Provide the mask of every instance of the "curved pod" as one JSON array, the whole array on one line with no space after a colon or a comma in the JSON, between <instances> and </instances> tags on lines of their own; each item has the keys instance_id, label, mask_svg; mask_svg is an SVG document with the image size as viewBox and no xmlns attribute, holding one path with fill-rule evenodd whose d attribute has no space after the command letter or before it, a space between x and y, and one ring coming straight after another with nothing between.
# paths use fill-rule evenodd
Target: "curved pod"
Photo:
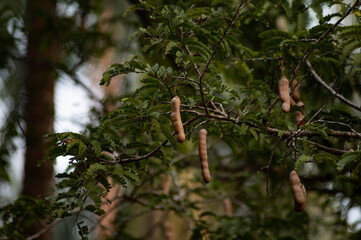
<instances>
[{"instance_id":1,"label":"curved pod","mask_svg":"<svg viewBox=\"0 0 361 240\"><path fill-rule=\"evenodd\" d=\"M303 121L305 117L302 112L298 111L295 111L295 117L297 125L305 125L301 123L303 122L301 121Z\"/></svg>"},{"instance_id":2,"label":"curved pod","mask_svg":"<svg viewBox=\"0 0 361 240\"><path fill-rule=\"evenodd\" d=\"M207 130L205 129L201 129L199 132L198 138L199 142L199 153L201 166L202 174L203 179L205 183L209 183L211 179L211 178L208 166L207 147L207 140L206 142L207 134Z\"/></svg>"},{"instance_id":3,"label":"curved pod","mask_svg":"<svg viewBox=\"0 0 361 240\"><path fill-rule=\"evenodd\" d=\"M300 179L298 175L294 169L290 174L289 176L289 180L294 200L294 210L298 212L300 212L304 210L306 199L306 191L305 187L301 184Z\"/></svg>"},{"instance_id":4,"label":"curved pod","mask_svg":"<svg viewBox=\"0 0 361 240\"><path fill-rule=\"evenodd\" d=\"M300 100L299 85L297 81L297 80L294 79L291 83L292 97L297 103Z\"/></svg>"},{"instance_id":5,"label":"curved pod","mask_svg":"<svg viewBox=\"0 0 361 240\"><path fill-rule=\"evenodd\" d=\"M283 76L279 81L279 96L282 102L282 110L285 112L289 112L290 108L290 104L291 102L289 92L289 83L286 77Z\"/></svg>"},{"instance_id":6,"label":"curved pod","mask_svg":"<svg viewBox=\"0 0 361 240\"><path fill-rule=\"evenodd\" d=\"M174 229L173 225L170 221L166 221L164 224L165 236L165 240L173 240L174 238Z\"/></svg>"},{"instance_id":7,"label":"curved pod","mask_svg":"<svg viewBox=\"0 0 361 240\"><path fill-rule=\"evenodd\" d=\"M177 137L177 141L181 143L185 141L185 137L184 130L181 118L180 111L180 100L178 96L173 97L173 98L171 102L171 119L173 127Z\"/></svg>"}]
</instances>

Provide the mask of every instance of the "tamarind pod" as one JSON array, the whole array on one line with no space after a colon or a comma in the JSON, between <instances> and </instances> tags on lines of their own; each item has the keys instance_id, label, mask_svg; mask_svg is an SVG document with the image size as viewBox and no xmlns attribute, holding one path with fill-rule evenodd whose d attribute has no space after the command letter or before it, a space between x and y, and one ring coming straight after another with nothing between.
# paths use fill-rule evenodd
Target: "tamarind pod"
<instances>
[{"instance_id":1,"label":"tamarind pod","mask_svg":"<svg viewBox=\"0 0 361 240\"><path fill-rule=\"evenodd\" d=\"M167 220L164 224L165 232L165 240L173 240L174 238L174 231L172 223L168 221Z\"/></svg>"},{"instance_id":2,"label":"tamarind pod","mask_svg":"<svg viewBox=\"0 0 361 240\"><path fill-rule=\"evenodd\" d=\"M283 76L279 81L279 96L282 102L282 110L285 112L289 112L290 108L291 98L290 100L289 89L289 84L287 78L286 78Z\"/></svg>"},{"instance_id":3,"label":"tamarind pod","mask_svg":"<svg viewBox=\"0 0 361 240\"><path fill-rule=\"evenodd\" d=\"M289 83L286 77L283 76L279 81L279 96L282 101L283 102L290 101L289 90Z\"/></svg>"},{"instance_id":4,"label":"tamarind pod","mask_svg":"<svg viewBox=\"0 0 361 240\"><path fill-rule=\"evenodd\" d=\"M226 197L223 201L224 205L224 208L226 216L232 216L232 203L230 198L228 197Z\"/></svg>"},{"instance_id":5,"label":"tamarind pod","mask_svg":"<svg viewBox=\"0 0 361 240\"><path fill-rule=\"evenodd\" d=\"M163 174L162 178L162 182L163 192L166 196L167 195L169 194L171 181L169 179L166 174Z\"/></svg>"},{"instance_id":6,"label":"tamarind pod","mask_svg":"<svg viewBox=\"0 0 361 240\"><path fill-rule=\"evenodd\" d=\"M298 101L296 105L303 111L304 109L304 103L301 101L299 101L299 103Z\"/></svg>"},{"instance_id":7,"label":"tamarind pod","mask_svg":"<svg viewBox=\"0 0 361 240\"><path fill-rule=\"evenodd\" d=\"M290 102L283 102L282 104L282 108L283 112L287 113L288 112L290 111Z\"/></svg>"},{"instance_id":8,"label":"tamarind pod","mask_svg":"<svg viewBox=\"0 0 361 240\"><path fill-rule=\"evenodd\" d=\"M290 173L289 180L290 178L291 189L293 194L294 200L294 210L297 212L301 212L304 210L306 199L306 190L304 185L302 184L301 183L299 178L295 170L294 170Z\"/></svg>"},{"instance_id":9,"label":"tamarind pod","mask_svg":"<svg viewBox=\"0 0 361 240\"><path fill-rule=\"evenodd\" d=\"M306 124L305 123L303 120L305 117L301 111L295 111L296 122L298 126L302 126ZM302 102L298 102L296 105L303 111L305 108L305 104Z\"/></svg>"},{"instance_id":10,"label":"tamarind pod","mask_svg":"<svg viewBox=\"0 0 361 240\"><path fill-rule=\"evenodd\" d=\"M305 204L305 195L302 189L301 185L300 180L295 170L292 170L289 176L289 181L291 186L291 190L293 195L294 201L297 205L298 206L303 206L301 205Z\"/></svg>"},{"instance_id":11,"label":"tamarind pod","mask_svg":"<svg viewBox=\"0 0 361 240\"><path fill-rule=\"evenodd\" d=\"M302 212L305 206L306 196L306 190L304 185L302 183L301 185L301 189L303 194L305 198L305 200L303 204L301 204L297 203L294 199L294 210L297 212Z\"/></svg>"},{"instance_id":12,"label":"tamarind pod","mask_svg":"<svg viewBox=\"0 0 361 240\"><path fill-rule=\"evenodd\" d=\"M290 104L291 106L295 106L296 104L296 103L291 96L290 100Z\"/></svg>"},{"instance_id":13,"label":"tamarind pod","mask_svg":"<svg viewBox=\"0 0 361 240\"><path fill-rule=\"evenodd\" d=\"M300 205L298 204L294 201L294 210L297 212L302 212L304 210L305 204Z\"/></svg>"},{"instance_id":14,"label":"tamarind pod","mask_svg":"<svg viewBox=\"0 0 361 240\"><path fill-rule=\"evenodd\" d=\"M306 189L304 185L305 184L301 184L301 189L304 195L305 198L306 196Z\"/></svg>"},{"instance_id":15,"label":"tamarind pod","mask_svg":"<svg viewBox=\"0 0 361 240\"><path fill-rule=\"evenodd\" d=\"M294 200L294 210L297 212L302 212L304 210L305 206L305 202L302 204L296 202L296 200Z\"/></svg>"},{"instance_id":16,"label":"tamarind pod","mask_svg":"<svg viewBox=\"0 0 361 240\"><path fill-rule=\"evenodd\" d=\"M173 127L177 137L177 141L181 143L185 141L185 137L184 130L181 118L180 111L180 100L178 96L173 97L173 98L171 102L171 119Z\"/></svg>"},{"instance_id":17,"label":"tamarind pod","mask_svg":"<svg viewBox=\"0 0 361 240\"><path fill-rule=\"evenodd\" d=\"M208 166L207 147L206 136L207 138L207 130L205 129L201 129L199 132L198 136L199 146L199 153L201 166L202 174L203 179L205 183L209 183L211 179L211 178Z\"/></svg>"},{"instance_id":18,"label":"tamarind pod","mask_svg":"<svg viewBox=\"0 0 361 240\"><path fill-rule=\"evenodd\" d=\"M297 81L298 80L293 79L295 80L291 81L291 82L292 98L297 102L299 101L300 97L299 89L299 85Z\"/></svg>"},{"instance_id":19,"label":"tamarind pod","mask_svg":"<svg viewBox=\"0 0 361 240\"><path fill-rule=\"evenodd\" d=\"M298 111L295 111L295 115L296 123L299 125L303 120L305 116L304 116L302 112Z\"/></svg>"},{"instance_id":20,"label":"tamarind pod","mask_svg":"<svg viewBox=\"0 0 361 240\"><path fill-rule=\"evenodd\" d=\"M180 144L181 143L185 141L185 135L184 131L183 131L177 134L177 140ZM183 127L181 128L183 129Z\"/></svg>"}]
</instances>

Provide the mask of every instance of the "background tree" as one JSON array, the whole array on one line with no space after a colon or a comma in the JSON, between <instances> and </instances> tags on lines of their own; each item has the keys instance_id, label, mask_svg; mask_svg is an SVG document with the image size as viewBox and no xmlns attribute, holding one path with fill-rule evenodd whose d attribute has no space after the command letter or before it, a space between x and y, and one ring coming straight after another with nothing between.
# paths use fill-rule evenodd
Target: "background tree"
<instances>
[{"instance_id":1,"label":"background tree","mask_svg":"<svg viewBox=\"0 0 361 240\"><path fill-rule=\"evenodd\" d=\"M158 229L161 235L181 239L319 239L324 238L357 239L360 233L346 222L345 215L350 208L360 206L359 189L359 169L361 157L358 145L360 137L359 104L355 104L360 77L360 25L349 26L341 25L347 16L353 16L356 23L360 21L360 2L355 0L352 4L330 1L280 1L276 3L266 1L193 1L147 1L133 6L130 10L141 11L151 21L151 25L141 28L135 37L141 42L143 54L111 66L103 75L101 85L108 85L114 76L125 73L129 79L139 74L143 85L134 92L121 99L119 108L100 118L98 125L89 126L82 134L69 132L47 135L58 141L44 160L48 161L62 155L71 155L68 172L58 174L57 193L51 200L53 204L41 210L51 215L49 227L73 215L80 235L83 239L110 211L104 213L101 206L112 200L112 209L117 210L116 228L112 230L114 239L145 239ZM2 209L3 231L8 237L21 236L21 201L37 206L42 205L42 200L30 202L23 199ZM295 168L308 192L305 212L294 213L292 196L288 182L288 175ZM202 127L208 130L208 154L212 181L207 185L202 182L197 149L198 132ZM170 101L176 94L181 100L181 113L187 141L177 144L170 118ZM285 76L293 86L289 89L294 102L289 113L282 113L278 90L278 81ZM141 216L154 211L162 211L169 224L163 224L161 220L147 229ZM108 199L107 194L113 186L108 181L109 177L126 188L118 199ZM318 24L307 30L311 9L316 13ZM340 12L330 15L323 14L323 7L340 6ZM101 217L93 224L88 224L89 212ZM294 94L295 83L299 85L300 99ZM295 115L306 117L301 121L295 120Z\"/></svg>"},{"instance_id":2,"label":"background tree","mask_svg":"<svg viewBox=\"0 0 361 240\"><path fill-rule=\"evenodd\" d=\"M45 133L53 132L54 112L54 89L56 78L56 67L59 63L60 50L60 46L54 31L58 22L55 14L56 8L56 1L36 1L31 4L27 3L26 16L29 18L26 63L25 92L27 99L25 106L25 115L24 119L25 127L26 148L24 174L24 178L22 192L23 195L33 197L43 196L48 194L49 188L53 186L53 180L54 176L53 165L51 162L47 162L39 167L37 161L46 155L47 149L46 144ZM37 222L27 228L26 233L30 235L36 233L42 229L44 222ZM42 235L40 239L47 239L51 238L51 232L50 231Z\"/></svg>"},{"instance_id":3,"label":"background tree","mask_svg":"<svg viewBox=\"0 0 361 240\"><path fill-rule=\"evenodd\" d=\"M96 17L104 6L98 3L88 3L81 1L37 1L29 3L25 1L3 1L0 5L2 54L0 67L3 73L1 77L1 96L5 104L3 113L8 116L1 128L0 162L1 161L0 179L10 181L6 168L7 163L11 161L12 154L17 148L15 138L19 137L25 139L26 147L23 185L21 194L30 197L44 197L51 193L50 188L54 186L54 179L53 162L48 162L39 166L38 161L46 156L48 141L44 138L45 134L53 131L54 116L55 112L54 105L54 87L60 73L70 75L75 82L80 83L76 76L78 69L93 56L95 56L103 51L104 47L110 45L109 37L98 29L99 21L89 24L88 16ZM27 235L36 233L44 227L45 215L40 215L39 218L29 217L29 222L36 222L35 226L29 223L24 224L28 229ZM40 239L51 239L51 232L49 231L45 234L41 235ZM69 6L77 10L73 14L66 13Z\"/></svg>"}]
</instances>

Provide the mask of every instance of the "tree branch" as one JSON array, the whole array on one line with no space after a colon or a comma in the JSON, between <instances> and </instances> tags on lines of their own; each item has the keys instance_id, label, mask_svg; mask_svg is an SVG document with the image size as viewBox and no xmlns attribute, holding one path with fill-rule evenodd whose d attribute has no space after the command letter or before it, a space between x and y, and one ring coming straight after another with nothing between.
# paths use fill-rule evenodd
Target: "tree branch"
<instances>
[{"instance_id":1,"label":"tree branch","mask_svg":"<svg viewBox=\"0 0 361 240\"><path fill-rule=\"evenodd\" d=\"M318 122L329 124L337 124L339 125L348 127L351 131L360 136L361 136L361 134L360 134L355 130L348 124L340 122L331 121L325 120L320 120L322 119L315 121Z\"/></svg>"},{"instance_id":2,"label":"tree branch","mask_svg":"<svg viewBox=\"0 0 361 240\"><path fill-rule=\"evenodd\" d=\"M56 219L56 220L51 223L51 224L44 226L45 227L41 229L41 230L34 234L26 238L26 240L31 240L35 239L39 237L46 232L56 225L61 221L64 219Z\"/></svg>"},{"instance_id":3,"label":"tree branch","mask_svg":"<svg viewBox=\"0 0 361 240\"><path fill-rule=\"evenodd\" d=\"M316 136L320 136L320 134L319 133L308 130L301 130L297 131L286 131L282 133L282 135L284 138L296 136L301 137L306 136L311 137ZM333 130L329 129L328 135L330 136L339 137L351 137L361 139L361 137L359 133L350 132L344 131ZM278 135L281 130L275 128L267 127L268 133L272 135Z\"/></svg>"},{"instance_id":4,"label":"tree branch","mask_svg":"<svg viewBox=\"0 0 361 240\"><path fill-rule=\"evenodd\" d=\"M343 102L353 108L359 111L361 111L361 108L349 100L344 97L340 94L338 93L324 82L321 78L316 72L309 61L307 60L306 59L306 63L315 79L326 89L334 95Z\"/></svg>"},{"instance_id":5,"label":"tree branch","mask_svg":"<svg viewBox=\"0 0 361 240\"><path fill-rule=\"evenodd\" d=\"M309 140L303 139L299 139L302 141L308 142L314 145L315 145L315 147L321 150L335 154L340 155L344 154L345 153L350 151L338 149L328 147L317 143Z\"/></svg>"},{"instance_id":6,"label":"tree branch","mask_svg":"<svg viewBox=\"0 0 361 240\"><path fill-rule=\"evenodd\" d=\"M280 142L281 142L282 138L279 138L277 142L273 148L269 159L268 164L267 166L262 169L265 169L266 167L266 193L267 197L266 202L266 209L264 215L263 221L262 223L262 227L263 229L266 220L267 212L269 208L270 199L269 190L269 178L270 168L273 158L274 153L276 149Z\"/></svg>"},{"instance_id":7,"label":"tree branch","mask_svg":"<svg viewBox=\"0 0 361 240\"><path fill-rule=\"evenodd\" d=\"M183 112L187 112L192 113L197 115L182 125L184 126L188 125L192 122L199 118L205 118L216 119L220 121L230 122L238 125L245 124L250 127L259 128L259 127L250 122L244 121L239 121L235 118L229 116L225 116L213 114L200 113L194 110L183 110ZM308 130L303 130L299 129L298 131L284 131L276 128L266 127L268 134L273 135L278 135L284 139L291 138L296 137L294 136L301 137L305 136L310 137L319 136L322 134ZM106 161L104 160L100 163L107 164L114 164L118 163L131 162L143 160L150 157L161 149L161 147L166 145L168 143L168 139L164 141L157 147L150 152L142 156L123 159L119 159L117 158L111 161ZM361 139L361 134L354 130L350 132L346 131L341 131L329 129L328 135L336 137L351 137ZM279 135L280 131L283 134ZM326 148L322 149L326 151Z\"/></svg>"},{"instance_id":8,"label":"tree branch","mask_svg":"<svg viewBox=\"0 0 361 240\"><path fill-rule=\"evenodd\" d=\"M359 3L360 0L356 0L354 4L350 7L340 19L335 23L325 32L320 36L315 43L316 44L317 44L324 40L328 34L329 35L345 18L346 18ZM309 51L306 51L301 60L296 67L294 74L291 80L292 82L296 77L298 72L303 64L308 58L312 51L307 50Z\"/></svg>"},{"instance_id":9,"label":"tree branch","mask_svg":"<svg viewBox=\"0 0 361 240\"><path fill-rule=\"evenodd\" d=\"M356 0L354 4L350 7L340 19L330 27L327 31L322 34L320 38L319 37L315 43L316 45L325 39L327 35L328 35L345 19L359 3L360 1L361 0ZM300 61L296 67L294 71L294 73L290 81L291 82L296 79L296 77L301 68L301 67L303 64L308 58L312 52L313 51L307 50L306 51ZM279 101L279 97L277 97L271 104L267 110L266 113L268 116L272 109L277 103Z\"/></svg>"},{"instance_id":10,"label":"tree branch","mask_svg":"<svg viewBox=\"0 0 361 240\"><path fill-rule=\"evenodd\" d=\"M206 101L205 100L203 89L202 85L201 74L199 70L199 66L195 63L193 63L193 65L194 69L197 74L198 79L200 80L199 83L197 81L197 85L198 83L200 89L200 93L204 107L206 112L209 113L209 112ZM188 45L185 45L185 48L187 52L190 56L194 56L193 55L189 49ZM181 37L183 40L183 29L184 28L180 27L181 33Z\"/></svg>"},{"instance_id":11,"label":"tree branch","mask_svg":"<svg viewBox=\"0 0 361 240\"><path fill-rule=\"evenodd\" d=\"M218 48L220 44L228 32L231 27L235 22L235 20L240 11L243 4L243 1L241 1L241 3L237 9L236 13L235 14L232 19L232 20L227 27L222 36L217 43L213 49L212 52L211 56L208 61L200 77L200 84L202 84L202 80L212 60L215 55L216 51ZM242 7L244 7L249 3L247 3Z\"/></svg>"}]
</instances>

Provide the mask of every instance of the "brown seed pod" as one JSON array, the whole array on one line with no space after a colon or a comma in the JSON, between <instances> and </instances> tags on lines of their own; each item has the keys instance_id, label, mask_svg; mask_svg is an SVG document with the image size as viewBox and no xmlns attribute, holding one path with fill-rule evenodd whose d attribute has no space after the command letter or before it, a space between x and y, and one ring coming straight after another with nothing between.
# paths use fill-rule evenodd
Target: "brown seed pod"
<instances>
[{"instance_id":1,"label":"brown seed pod","mask_svg":"<svg viewBox=\"0 0 361 240\"><path fill-rule=\"evenodd\" d=\"M306 189L304 185L302 183L301 185L301 189L306 199Z\"/></svg>"},{"instance_id":2,"label":"brown seed pod","mask_svg":"<svg viewBox=\"0 0 361 240\"><path fill-rule=\"evenodd\" d=\"M185 141L185 137L184 130L181 118L180 111L180 100L178 96L173 97L173 98L171 102L171 119L173 127L177 137L177 141L181 143Z\"/></svg>"},{"instance_id":3,"label":"brown seed pod","mask_svg":"<svg viewBox=\"0 0 361 240\"><path fill-rule=\"evenodd\" d=\"M162 178L162 182L163 192L166 196L167 195L169 194L171 182L169 178L168 178L166 174L163 174Z\"/></svg>"},{"instance_id":4,"label":"brown seed pod","mask_svg":"<svg viewBox=\"0 0 361 240\"><path fill-rule=\"evenodd\" d=\"M295 114L296 122L298 125L301 124L301 123L303 120L305 116L304 116L302 112L298 111L295 111Z\"/></svg>"},{"instance_id":5,"label":"brown seed pod","mask_svg":"<svg viewBox=\"0 0 361 240\"><path fill-rule=\"evenodd\" d=\"M295 106L296 104L296 102L292 99L294 98L290 97L290 104L291 106Z\"/></svg>"},{"instance_id":6,"label":"brown seed pod","mask_svg":"<svg viewBox=\"0 0 361 240\"><path fill-rule=\"evenodd\" d=\"M223 201L224 205L224 208L226 216L232 216L232 203L230 198L228 197L226 197Z\"/></svg>"},{"instance_id":7,"label":"brown seed pod","mask_svg":"<svg viewBox=\"0 0 361 240\"><path fill-rule=\"evenodd\" d=\"M294 210L297 212L302 212L304 210L305 204L301 205L298 205L298 204L294 202Z\"/></svg>"},{"instance_id":8,"label":"brown seed pod","mask_svg":"<svg viewBox=\"0 0 361 240\"><path fill-rule=\"evenodd\" d=\"M301 111L295 111L295 114L296 122L298 126L302 126L305 125L305 122L303 121L305 117ZM303 111L304 109L304 103L301 101L299 101L296 105Z\"/></svg>"},{"instance_id":9,"label":"brown seed pod","mask_svg":"<svg viewBox=\"0 0 361 240\"><path fill-rule=\"evenodd\" d=\"M289 112L290 108L291 98L290 100L289 89L289 84L287 78L283 76L279 81L279 96L282 102L282 110L285 112Z\"/></svg>"},{"instance_id":10,"label":"brown seed pod","mask_svg":"<svg viewBox=\"0 0 361 240\"><path fill-rule=\"evenodd\" d=\"M302 101L298 101L300 102L297 102L297 106L300 107L300 108L303 112L304 108L304 103Z\"/></svg>"},{"instance_id":11,"label":"brown seed pod","mask_svg":"<svg viewBox=\"0 0 361 240\"><path fill-rule=\"evenodd\" d=\"M292 98L297 102L299 101L300 97L299 89L299 85L297 81L298 80L293 79L295 80L291 81L291 82Z\"/></svg>"},{"instance_id":12,"label":"brown seed pod","mask_svg":"<svg viewBox=\"0 0 361 240\"><path fill-rule=\"evenodd\" d=\"M171 222L167 221L166 220L164 224L165 234L165 239L168 240L173 240L174 238L174 233L173 224Z\"/></svg>"},{"instance_id":13,"label":"brown seed pod","mask_svg":"<svg viewBox=\"0 0 361 240\"><path fill-rule=\"evenodd\" d=\"M198 138L199 142L199 153L201 166L202 174L203 179L205 183L209 183L211 179L211 178L208 166L207 147L207 143L206 139L207 135L207 130L205 129L201 129L199 132Z\"/></svg>"},{"instance_id":14,"label":"brown seed pod","mask_svg":"<svg viewBox=\"0 0 361 240\"><path fill-rule=\"evenodd\" d=\"M306 190L303 185L302 185L298 176L298 175L294 169L290 174L289 177L289 181L291 186L291 190L293 195L294 201L294 210L299 212L304 210L306 199Z\"/></svg>"},{"instance_id":15,"label":"brown seed pod","mask_svg":"<svg viewBox=\"0 0 361 240\"><path fill-rule=\"evenodd\" d=\"M290 103L284 102L282 104L282 108L283 112L287 113L288 112L290 111Z\"/></svg>"}]
</instances>

